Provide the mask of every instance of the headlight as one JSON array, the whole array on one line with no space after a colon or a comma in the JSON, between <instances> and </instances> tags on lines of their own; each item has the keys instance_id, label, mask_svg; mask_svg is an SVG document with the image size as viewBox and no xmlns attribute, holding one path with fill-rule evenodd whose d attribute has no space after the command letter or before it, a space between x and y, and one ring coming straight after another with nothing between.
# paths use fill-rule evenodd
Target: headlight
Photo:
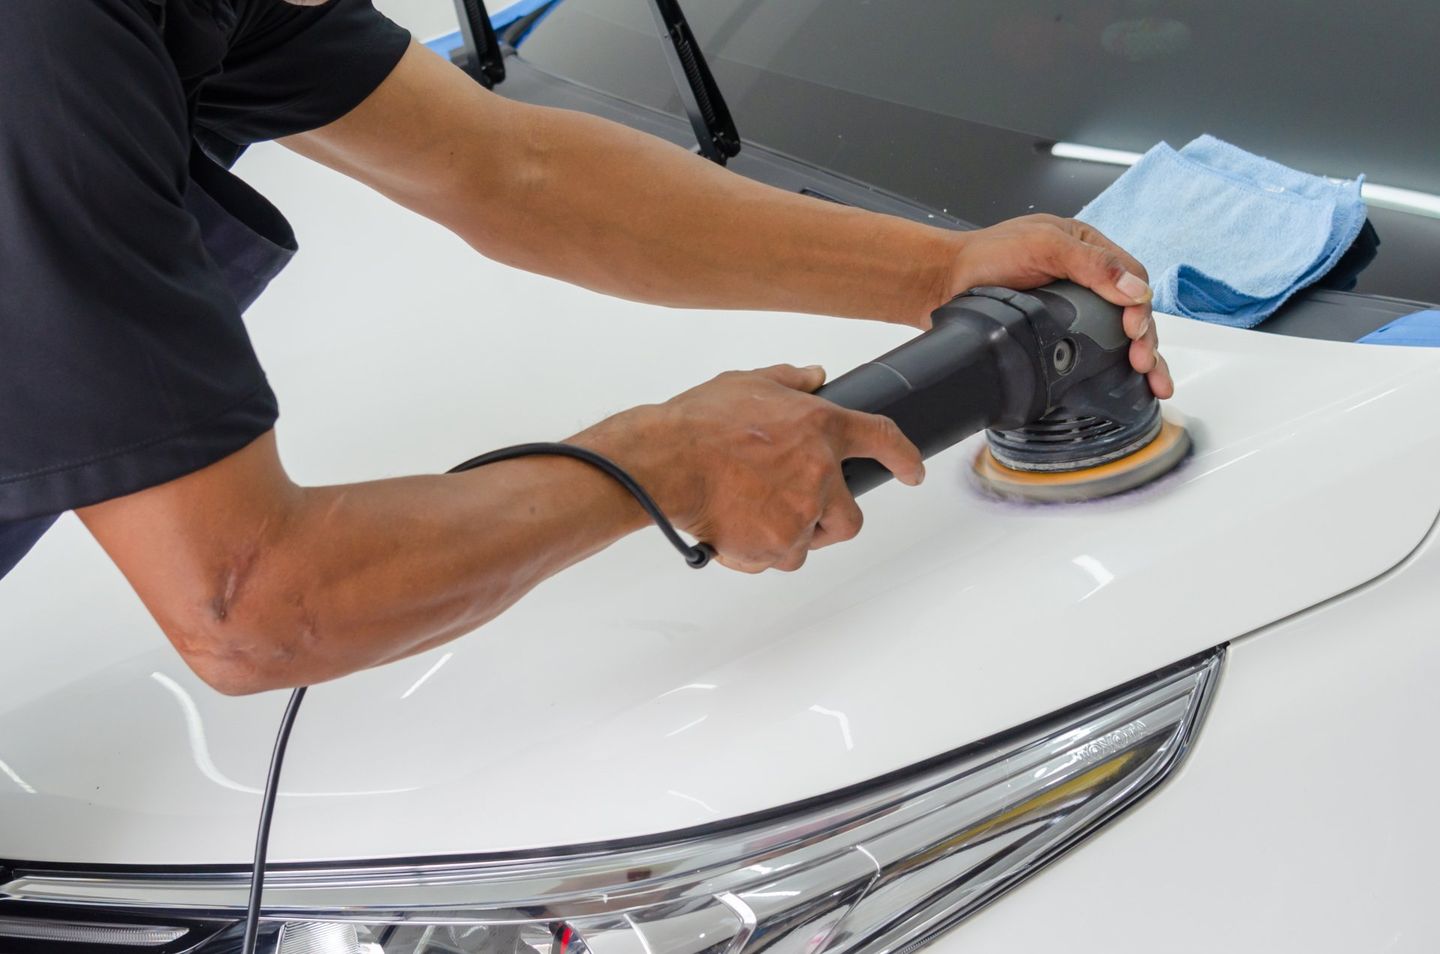
<instances>
[{"instance_id":1,"label":"headlight","mask_svg":"<svg viewBox=\"0 0 1440 954\"><path fill-rule=\"evenodd\" d=\"M1215 650L1039 722L850 791L734 825L600 850L579 849L523 859L444 861L423 865L270 872L264 907L271 950L283 954L759 954L905 954L949 928L1077 843L1148 791L1178 765L1190 745L1217 679L1224 650ZM153 924L158 910L180 922L213 924L221 933L201 951L222 951L234 942L229 923L243 906L246 877L240 874L141 879L18 872L0 890L0 917L12 903L31 911L58 904L146 915Z\"/></svg>"}]
</instances>

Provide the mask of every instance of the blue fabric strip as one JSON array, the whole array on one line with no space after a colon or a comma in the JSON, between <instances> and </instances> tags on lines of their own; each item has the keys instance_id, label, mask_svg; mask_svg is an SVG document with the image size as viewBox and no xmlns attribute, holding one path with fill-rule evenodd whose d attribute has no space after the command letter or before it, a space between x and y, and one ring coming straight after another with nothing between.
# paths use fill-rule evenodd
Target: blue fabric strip
<instances>
[{"instance_id":1,"label":"blue fabric strip","mask_svg":"<svg viewBox=\"0 0 1440 954\"><path fill-rule=\"evenodd\" d=\"M1431 309L1417 312L1403 316L1393 321L1360 339L1358 343L1419 347L1440 347L1440 310Z\"/></svg>"},{"instance_id":2,"label":"blue fabric strip","mask_svg":"<svg viewBox=\"0 0 1440 954\"><path fill-rule=\"evenodd\" d=\"M490 15L492 27L498 31L545 5L549 0L519 0ZM461 34L458 30L426 42L425 46L448 59L450 53L462 44Z\"/></svg>"},{"instance_id":3,"label":"blue fabric strip","mask_svg":"<svg viewBox=\"0 0 1440 954\"><path fill-rule=\"evenodd\" d=\"M491 16L492 26L498 29L504 27L544 6L548 0L519 0Z\"/></svg>"}]
</instances>

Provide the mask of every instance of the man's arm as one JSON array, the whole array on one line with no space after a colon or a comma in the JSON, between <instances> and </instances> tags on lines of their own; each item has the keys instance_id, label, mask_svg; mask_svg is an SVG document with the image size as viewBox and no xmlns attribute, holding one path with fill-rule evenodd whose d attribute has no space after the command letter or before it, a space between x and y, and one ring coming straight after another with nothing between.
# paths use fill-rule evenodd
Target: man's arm
<instances>
[{"instance_id":1,"label":"man's arm","mask_svg":"<svg viewBox=\"0 0 1440 954\"><path fill-rule=\"evenodd\" d=\"M1171 395L1170 376L1157 352L1142 266L1084 223L1048 216L1030 216L967 234L944 230L779 190L728 172L678 146L587 114L517 103L486 91L458 69L414 43L389 78L354 111L321 129L283 140L289 147L364 182L411 209L447 226L488 257L618 296L668 305L796 311L883 320L925 328L932 310L968 288L987 283L1031 288L1057 278L1071 278L1125 309L1125 328L1133 339L1132 361L1162 398Z\"/></svg>"},{"instance_id":2,"label":"man's arm","mask_svg":"<svg viewBox=\"0 0 1440 954\"><path fill-rule=\"evenodd\" d=\"M389 79L349 116L289 143L449 226L491 256L617 294L673 304L806 310L925 325L930 309L973 284L1039 285L1053 277L1072 277L1120 304L1146 295L1119 286L1139 266L1079 223L1038 216L961 235L781 192L727 173L676 147L593 117L514 104L492 95L422 48L413 45ZM218 690L235 693L317 682L415 653L481 625L546 578L644 524L641 510L609 479L570 459L530 459L497 464L471 473L314 488L298 487L285 474L270 434L194 474L78 511L190 665ZM637 477L679 527L715 546L721 563L745 571L798 568L810 549L854 537L862 515L843 483L839 463L848 456L876 458L907 484L923 478L918 452L889 419L841 409L810 394L824 379L819 369L778 368L725 375L662 404L624 412L571 439L615 459ZM1134 361L1161 397L1169 394L1168 375L1156 357L1147 304L1131 304L1124 317ZM688 226L706 220L703 236Z\"/></svg>"},{"instance_id":3,"label":"man's arm","mask_svg":"<svg viewBox=\"0 0 1440 954\"><path fill-rule=\"evenodd\" d=\"M541 581L647 523L639 506L610 478L580 462L563 458L529 458L499 463L457 475L412 477L328 487L300 487L288 480L271 432L242 450L191 475L77 511L188 663L203 679L224 693L243 693L316 682L401 658L470 631L497 615ZM810 394L824 380L822 371L781 366L756 372L728 373L660 405L638 407L602 422L570 439L618 461L648 489L677 526L714 545L722 563L744 571L799 568L809 549L852 538L860 528L860 512L840 478L840 460L853 456L877 458L908 484L924 475L918 452L889 419L842 409Z\"/></svg>"}]
</instances>

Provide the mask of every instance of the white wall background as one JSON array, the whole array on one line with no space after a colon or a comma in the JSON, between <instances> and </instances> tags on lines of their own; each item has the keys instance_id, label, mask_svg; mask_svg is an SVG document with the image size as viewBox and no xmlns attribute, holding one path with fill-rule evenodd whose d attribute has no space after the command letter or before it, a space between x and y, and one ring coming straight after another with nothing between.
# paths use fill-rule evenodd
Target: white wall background
<instances>
[{"instance_id":1,"label":"white wall background","mask_svg":"<svg viewBox=\"0 0 1440 954\"><path fill-rule=\"evenodd\" d=\"M457 30L457 16L452 0L375 0L375 6L385 14L410 30L418 40L424 41ZM487 6L492 14L509 5L510 0L488 0Z\"/></svg>"}]
</instances>

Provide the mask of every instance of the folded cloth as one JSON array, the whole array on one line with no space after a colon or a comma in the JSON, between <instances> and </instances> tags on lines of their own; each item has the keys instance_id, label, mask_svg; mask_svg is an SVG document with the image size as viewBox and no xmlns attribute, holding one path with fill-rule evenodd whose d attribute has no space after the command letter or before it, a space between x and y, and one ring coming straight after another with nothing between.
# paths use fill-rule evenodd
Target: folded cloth
<instances>
[{"instance_id":1,"label":"folded cloth","mask_svg":"<svg viewBox=\"0 0 1440 954\"><path fill-rule=\"evenodd\" d=\"M1359 339L1359 343L1421 347L1440 347L1440 310L1424 310L1400 317L1371 333Z\"/></svg>"},{"instance_id":2,"label":"folded cloth","mask_svg":"<svg viewBox=\"0 0 1440 954\"><path fill-rule=\"evenodd\" d=\"M1155 310L1237 327L1255 327L1298 290L1321 278L1344 254L1367 220L1358 180L1337 181L1302 173L1204 134L1178 151L1161 141L1077 215L1138 258L1150 273Z\"/></svg>"}]
</instances>

